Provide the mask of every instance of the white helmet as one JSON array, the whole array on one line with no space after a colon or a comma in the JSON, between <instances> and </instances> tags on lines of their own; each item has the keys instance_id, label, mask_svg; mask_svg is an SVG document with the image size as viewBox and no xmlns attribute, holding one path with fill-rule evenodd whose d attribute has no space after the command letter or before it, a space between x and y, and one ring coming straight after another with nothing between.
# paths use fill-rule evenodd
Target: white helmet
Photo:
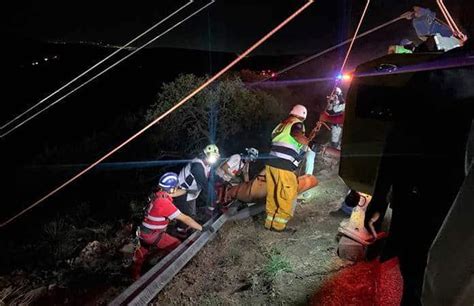
<instances>
[{"instance_id":1,"label":"white helmet","mask_svg":"<svg viewBox=\"0 0 474 306\"><path fill-rule=\"evenodd\" d=\"M342 90L338 87L336 87L335 90L335 94L337 95L341 95L342 94Z\"/></svg>"},{"instance_id":2,"label":"white helmet","mask_svg":"<svg viewBox=\"0 0 474 306\"><path fill-rule=\"evenodd\" d=\"M305 106L301 105L297 104L299 105L295 105L290 112L290 115L293 115L302 118L303 120L306 119L307 115L307 110Z\"/></svg>"},{"instance_id":3,"label":"white helmet","mask_svg":"<svg viewBox=\"0 0 474 306\"><path fill-rule=\"evenodd\" d=\"M253 148L246 148L247 155L250 161L255 161L258 157L259 151L257 149Z\"/></svg>"}]
</instances>

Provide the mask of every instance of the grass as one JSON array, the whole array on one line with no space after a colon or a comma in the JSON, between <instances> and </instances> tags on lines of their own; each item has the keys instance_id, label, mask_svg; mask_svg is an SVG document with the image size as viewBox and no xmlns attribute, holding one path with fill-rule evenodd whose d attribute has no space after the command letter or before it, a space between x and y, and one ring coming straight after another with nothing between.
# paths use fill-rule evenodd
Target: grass
<instances>
[{"instance_id":1,"label":"grass","mask_svg":"<svg viewBox=\"0 0 474 306\"><path fill-rule=\"evenodd\" d=\"M276 250L272 250L270 253L269 261L267 263L264 268L264 272L266 276L272 279L276 277L278 275L283 272L292 272L292 269L290 264L288 260Z\"/></svg>"}]
</instances>

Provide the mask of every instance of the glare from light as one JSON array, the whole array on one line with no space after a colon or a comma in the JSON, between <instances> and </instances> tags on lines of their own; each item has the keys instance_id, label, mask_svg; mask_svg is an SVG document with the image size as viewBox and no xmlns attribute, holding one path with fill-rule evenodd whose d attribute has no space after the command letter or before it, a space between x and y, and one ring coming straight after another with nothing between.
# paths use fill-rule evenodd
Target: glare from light
<instances>
[{"instance_id":1,"label":"glare from light","mask_svg":"<svg viewBox=\"0 0 474 306\"><path fill-rule=\"evenodd\" d=\"M215 155L213 154L209 156L208 155L207 160L208 164L212 164L211 165L215 163L216 163L216 162L218 159L218 155Z\"/></svg>"}]
</instances>

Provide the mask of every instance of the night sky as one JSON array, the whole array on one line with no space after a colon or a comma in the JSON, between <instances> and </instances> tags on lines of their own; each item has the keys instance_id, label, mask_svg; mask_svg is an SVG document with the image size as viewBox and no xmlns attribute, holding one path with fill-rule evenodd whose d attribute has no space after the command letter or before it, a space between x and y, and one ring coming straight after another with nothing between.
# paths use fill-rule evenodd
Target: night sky
<instances>
[{"instance_id":1,"label":"night sky","mask_svg":"<svg viewBox=\"0 0 474 306\"><path fill-rule=\"evenodd\" d=\"M2 28L9 37L26 38L47 41L73 42L82 41L118 45L123 44L188 1L182 0L164 0L138 3L134 2L119 3L107 0L97 1L88 0L76 1L24 1L2 8ZM304 3L302 0L271 1L267 0L218 0L211 7L159 40L153 47L174 47L205 50L239 52L256 40ZM256 52L260 54L306 54L321 50L349 37L353 33L362 11L365 1L361 0L316 0L312 6ZM363 31L396 17L410 9L414 4L436 9L436 1L404 0L373 0L361 30ZM385 45L398 42L402 38L414 35L411 25L408 21L402 21L395 30L389 28L383 31L383 35L374 38L375 42ZM195 2L173 20L177 21L209 1L195 0ZM465 0L447 0L446 3L455 17ZM156 34L168 27L164 26ZM171 21L167 26L175 24Z\"/></svg>"}]
</instances>

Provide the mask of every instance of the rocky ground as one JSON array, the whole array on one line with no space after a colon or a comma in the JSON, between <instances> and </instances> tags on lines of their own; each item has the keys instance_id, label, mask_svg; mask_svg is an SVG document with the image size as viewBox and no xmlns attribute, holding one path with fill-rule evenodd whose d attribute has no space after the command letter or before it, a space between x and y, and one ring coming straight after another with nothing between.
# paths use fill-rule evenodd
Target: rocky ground
<instances>
[{"instance_id":1,"label":"rocky ground","mask_svg":"<svg viewBox=\"0 0 474 306\"><path fill-rule=\"evenodd\" d=\"M307 305L314 293L334 274L352 263L339 258L336 253L337 243L335 238L341 218L332 216L328 213L337 209L348 190L337 174L337 163L332 159L319 156L316 171L320 184L308 192L304 201L299 201L294 218L287 224L293 231L281 233L268 231L263 228L264 216L260 215L247 220L226 223L215 240L210 243L188 264L158 296L154 303L164 305L196 304L201 305ZM37 304L104 305L131 283L124 264L123 247L130 242L131 226L125 223L115 229L108 230L114 234L88 235L97 238L82 242L83 246L73 257L60 261L50 270L15 270L7 275L0 275L0 304Z\"/></svg>"}]
</instances>

